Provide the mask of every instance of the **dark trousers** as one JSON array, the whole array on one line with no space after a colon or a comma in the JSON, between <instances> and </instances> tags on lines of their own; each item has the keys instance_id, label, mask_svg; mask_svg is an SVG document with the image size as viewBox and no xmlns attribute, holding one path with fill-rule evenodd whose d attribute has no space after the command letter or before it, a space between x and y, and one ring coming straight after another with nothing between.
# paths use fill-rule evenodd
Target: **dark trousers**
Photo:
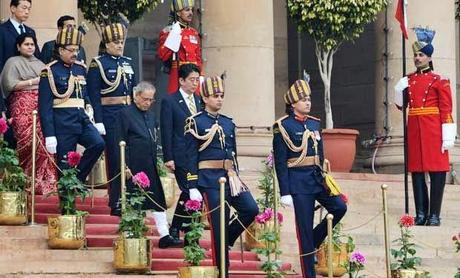
<instances>
[{"instance_id":1,"label":"dark trousers","mask_svg":"<svg viewBox=\"0 0 460 278\"><path fill-rule=\"evenodd\" d=\"M120 151L119 142L117 142L116 128L106 128L106 134L103 138L106 146L105 151L105 155L108 178L110 180L119 173L120 169ZM108 184L109 192L109 205L113 210L120 209L120 197L121 193L120 184L120 177L118 177Z\"/></svg>"},{"instance_id":2,"label":"dark trousers","mask_svg":"<svg viewBox=\"0 0 460 278\"><path fill-rule=\"evenodd\" d=\"M314 211L315 201L318 201L328 212L334 216L333 221L334 226L340 221L345 214L347 209L346 205L339 196L331 196L325 190L315 194L298 194L292 195L293 200L296 220L299 249L301 254L311 253L322 244L327 235L327 221L325 217L313 230L314 216ZM301 257L301 263L302 273L304 278L315 278L314 258L314 254L311 255Z\"/></svg>"},{"instance_id":3,"label":"dark trousers","mask_svg":"<svg viewBox=\"0 0 460 278\"><path fill-rule=\"evenodd\" d=\"M187 172L184 168L176 166L176 168L174 172L177 183L181 191L182 191L176 205L175 214L173 217L171 224L171 228L184 231L183 225L191 222L191 218L186 218L175 215L190 215L185 209L185 203L189 198L189 191L187 185L187 181L186 176Z\"/></svg>"},{"instance_id":4,"label":"dark trousers","mask_svg":"<svg viewBox=\"0 0 460 278\"><path fill-rule=\"evenodd\" d=\"M446 177L446 172L429 172L430 178L430 199L428 196L428 190L425 178L425 172L412 172L412 181L414 196L416 214L417 218L421 218L425 219L428 217L435 216L439 218L440 214Z\"/></svg>"},{"instance_id":5,"label":"dark trousers","mask_svg":"<svg viewBox=\"0 0 460 278\"><path fill-rule=\"evenodd\" d=\"M85 149L79 165L78 166L79 172L77 176L80 181L85 182L86 178L99 158L103 151L105 145L102 138L92 124L87 124L83 129L81 134L64 134L56 135L58 144L57 145L57 164L61 170L69 167L66 162L66 158L65 157L69 151L75 151L77 144L82 145Z\"/></svg>"},{"instance_id":6,"label":"dark trousers","mask_svg":"<svg viewBox=\"0 0 460 278\"><path fill-rule=\"evenodd\" d=\"M225 235L226 245L225 251L226 261L226 276L220 275L221 278L228 277L229 263L228 246L232 246L244 230L244 227L248 228L251 225L258 213L258 207L253 197L250 192L243 192L234 197L230 195L228 184L226 185L226 196L225 198L228 202L237 212L237 216L238 218L244 226L241 225L239 221L235 219L228 226L230 210L228 206L226 205L225 215L227 226ZM220 267L220 244L221 240L220 231L220 209L217 209L208 215L208 220L211 225L212 251L213 265ZM219 189L211 188L199 188L204 197L209 212L220 205L220 194Z\"/></svg>"}]
</instances>

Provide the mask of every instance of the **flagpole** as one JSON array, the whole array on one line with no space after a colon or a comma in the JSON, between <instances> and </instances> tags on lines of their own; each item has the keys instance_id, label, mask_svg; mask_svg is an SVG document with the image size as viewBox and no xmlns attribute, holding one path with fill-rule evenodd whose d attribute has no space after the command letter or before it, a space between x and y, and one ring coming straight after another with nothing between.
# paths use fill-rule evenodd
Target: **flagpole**
<instances>
[{"instance_id":1,"label":"flagpole","mask_svg":"<svg viewBox=\"0 0 460 278\"><path fill-rule=\"evenodd\" d=\"M407 145L407 116L408 92L407 87L403 92L403 126L404 148L404 178L405 210L405 214L409 214L408 184L408 163L407 158L408 154ZM401 36L402 40L402 72L403 77L406 76L406 40L403 32ZM403 8L402 10L404 19L406 17L405 12L406 12L404 2L403 0Z\"/></svg>"}]
</instances>

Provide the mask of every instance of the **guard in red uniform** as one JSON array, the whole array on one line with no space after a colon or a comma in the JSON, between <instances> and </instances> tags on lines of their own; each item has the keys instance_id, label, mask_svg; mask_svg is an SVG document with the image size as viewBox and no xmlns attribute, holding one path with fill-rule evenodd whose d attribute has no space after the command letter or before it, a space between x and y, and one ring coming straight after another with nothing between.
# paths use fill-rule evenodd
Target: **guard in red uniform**
<instances>
[{"instance_id":1,"label":"guard in red uniform","mask_svg":"<svg viewBox=\"0 0 460 278\"><path fill-rule=\"evenodd\" d=\"M203 72L202 65L200 38L198 31L190 26L193 19L193 14L194 0L173 0L171 7L171 24L169 25L160 32L159 39L159 47L157 53L160 59L164 62L165 66L169 71L168 93L171 94L177 92L179 88L178 68L181 64L192 63L198 66L201 72Z\"/></svg>"},{"instance_id":2,"label":"guard in red uniform","mask_svg":"<svg viewBox=\"0 0 460 278\"><path fill-rule=\"evenodd\" d=\"M417 71L401 79L395 87L395 102L399 107L403 106L403 94L407 91L408 119L407 123L408 169L412 175L412 179L416 213L415 225L440 226L440 213L446 177L446 172L450 171L448 149L453 148L456 135L456 127L451 116L452 110L452 99L449 79L433 72L432 55L434 49L431 43L436 31L420 28L414 28L418 40L412 46L414 54L414 61ZM428 191L424 176L427 171L430 176L430 198L428 198Z\"/></svg>"}]
</instances>

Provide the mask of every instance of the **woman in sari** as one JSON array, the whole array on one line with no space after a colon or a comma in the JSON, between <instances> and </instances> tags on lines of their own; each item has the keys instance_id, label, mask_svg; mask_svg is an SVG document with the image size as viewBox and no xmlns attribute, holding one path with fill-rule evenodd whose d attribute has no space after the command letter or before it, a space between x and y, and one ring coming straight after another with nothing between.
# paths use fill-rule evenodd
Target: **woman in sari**
<instances>
[{"instance_id":1,"label":"woman in sari","mask_svg":"<svg viewBox=\"0 0 460 278\"><path fill-rule=\"evenodd\" d=\"M31 176L32 170L32 130L33 122L32 111L38 109L38 90L39 76L41 71L45 66L39 59L34 56L34 52L37 45L36 39L31 33L26 33L18 36L16 40L16 44L18 51L18 55L8 59L0 76L2 90L9 103L8 109L11 117L10 121L17 143L17 150L21 167L24 169L27 175ZM39 119L37 119L37 140L40 140L37 145L36 156L36 192L46 194L55 190L56 186L56 174L53 157L48 154L44 147L44 140Z\"/></svg>"}]
</instances>

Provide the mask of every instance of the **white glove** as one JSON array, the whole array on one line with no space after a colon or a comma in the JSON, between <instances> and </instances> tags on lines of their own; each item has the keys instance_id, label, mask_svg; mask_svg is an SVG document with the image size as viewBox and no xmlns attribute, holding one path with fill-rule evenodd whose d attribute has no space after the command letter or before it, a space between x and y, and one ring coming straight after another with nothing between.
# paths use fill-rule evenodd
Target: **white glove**
<instances>
[{"instance_id":1,"label":"white glove","mask_svg":"<svg viewBox=\"0 0 460 278\"><path fill-rule=\"evenodd\" d=\"M45 143L47 151L51 154L55 154L57 151L57 138L54 136L50 136L52 137L46 137L45 139Z\"/></svg>"},{"instance_id":2,"label":"white glove","mask_svg":"<svg viewBox=\"0 0 460 278\"><path fill-rule=\"evenodd\" d=\"M86 114L89 118L92 123L94 123L94 111L91 105L89 104L88 103L85 107L85 112Z\"/></svg>"},{"instance_id":3,"label":"white glove","mask_svg":"<svg viewBox=\"0 0 460 278\"><path fill-rule=\"evenodd\" d=\"M396 105L402 107L403 105L403 92L408 86L408 78L406 77L402 77L395 86L394 89L395 89L394 102Z\"/></svg>"},{"instance_id":4,"label":"white glove","mask_svg":"<svg viewBox=\"0 0 460 278\"><path fill-rule=\"evenodd\" d=\"M100 135L106 135L106 132L105 127L103 123L95 123L94 126L97 130Z\"/></svg>"},{"instance_id":5,"label":"white glove","mask_svg":"<svg viewBox=\"0 0 460 278\"><path fill-rule=\"evenodd\" d=\"M168 35L164 44L164 46L170 49L174 52L178 52L182 38L181 33L181 28L178 22L177 22L173 24L171 30Z\"/></svg>"},{"instance_id":6,"label":"white glove","mask_svg":"<svg viewBox=\"0 0 460 278\"><path fill-rule=\"evenodd\" d=\"M201 194L198 189L194 188L193 188L189 190L190 199L192 200L196 200L201 202L203 199L203 198Z\"/></svg>"},{"instance_id":7,"label":"white glove","mask_svg":"<svg viewBox=\"0 0 460 278\"><path fill-rule=\"evenodd\" d=\"M456 134L456 127L457 127L455 123L444 123L446 124L442 124L442 145L441 150L442 154L446 150L452 149L454 146Z\"/></svg>"},{"instance_id":8,"label":"white glove","mask_svg":"<svg viewBox=\"0 0 460 278\"><path fill-rule=\"evenodd\" d=\"M281 196L280 200L281 204L285 206L292 207L294 206L292 196L290 195L284 195L282 196Z\"/></svg>"}]
</instances>

